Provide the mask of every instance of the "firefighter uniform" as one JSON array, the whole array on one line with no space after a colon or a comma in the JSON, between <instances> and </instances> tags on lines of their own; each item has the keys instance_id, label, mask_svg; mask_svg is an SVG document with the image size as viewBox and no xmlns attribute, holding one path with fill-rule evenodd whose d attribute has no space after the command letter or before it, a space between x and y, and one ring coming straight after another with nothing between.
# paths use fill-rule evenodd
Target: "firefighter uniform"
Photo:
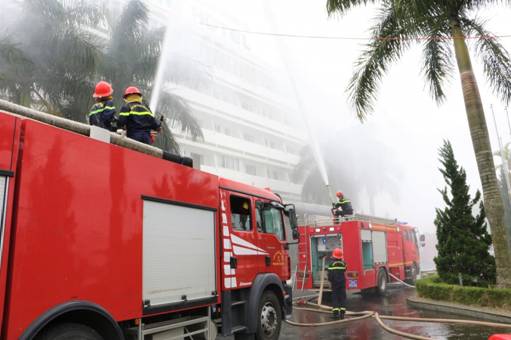
<instances>
[{"instance_id":1,"label":"firefighter uniform","mask_svg":"<svg viewBox=\"0 0 511 340\"><path fill-rule=\"evenodd\" d=\"M116 119L115 115L116 111L112 98L113 88L107 81L101 81L96 84L94 93L93 94L93 98L95 98L96 102L91 108L88 114L88 117L90 125L98 126L102 128L106 129L110 131L115 131L115 123Z\"/></svg>"},{"instance_id":2,"label":"firefighter uniform","mask_svg":"<svg viewBox=\"0 0 511 340\"><path fill-rule=\"evenodd\" d=\"M88 116L90 125L98 126L102 128L106 129L110 131L115 131L115 123L116 119L115 114L116 112L114 104L111 98L104 98L104 100L99 101L92 106L89 112Z\"/></svg>"},{"instance_id":3,"label":"firefighter uniform","mask_svg":"<svg viewBox=\"0 0 511 340\"><path fill-rule=\"evenodd\" d=\"M336 195L338 197L338 201L334 205L334 209L336 209L335 215L337 216L341 215L339 216L353 215L353 209L350 200L344 197L344 196L341 192L337 192Z\"/></svg>"},{"instance_id":4,"label":"firefighter uniform","mask_svg":"<svg viewBox=\"0 0 511 340\"><path fill-rule=\"evenodd\" d=\"M330 281L332 294L332 310L334 318L344 319L344 315L346 311L346 282L345 278L346 264L342 259L342 249L336 248L333 252L330 265L328 267L328 280Z\"/></svg>"},{"instance_id":5,"label":"firefighter uniform","mask_svg":"<svg viewBox=\"0 0 511 340\"><path fill-rule=\"evenodd\" d=\"M120 109L118 125L121 129L126 129L128 137L146 144L152 144L151 137L151 130L160 130L161 125L159 121L155 119L154 115L149 108L143 101L140 92L135 87L131 87L126 90L125 98L126 104Z\"/></svg>"}]
</instances>

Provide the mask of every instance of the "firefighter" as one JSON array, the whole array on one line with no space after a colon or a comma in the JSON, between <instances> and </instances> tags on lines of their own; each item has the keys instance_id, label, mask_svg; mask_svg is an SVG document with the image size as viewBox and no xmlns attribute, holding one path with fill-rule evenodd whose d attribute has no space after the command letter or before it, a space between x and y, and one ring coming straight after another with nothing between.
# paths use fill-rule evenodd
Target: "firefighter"
<instances>
[{"instance_id":1,"label":"firefighter","mask_svg":"<svg viewBox=\"0 0 511 340\"><path fill-rule=\"evenodd\" d=\"M126 130L128 137L146 144L152 144L153 139L151 132L154 131L160 131L161 127L161 122L155 119L154 115L151 111L148 106L143 100L140 90L134 86L130 86L125 90L124 97L125 102L120 111L118 125L120 129Z\"/></svg>"},{"instance_id":2,"label":"firefighter","mask_svg":"<svg viewBox=\"0 0 511 340\"><path fill-rule=\"evenodd\" d=\"M113 102L112 97L113 90L111 84L105 81L101 81L96 84L95 89L93 96L96 102L91 108L88 114L88 117L90 125L98 126L102 128L106 129L110 131L115 131L116 129L115 125L116 121L116 110Z\"/></svg>"},{"instance_id":3,"label":"firefighter","mask_svg":"<svg viewBox=\"0 0 511 340\"><path fill-rule=\"evenodd\" d=\"M346 264L343 260L343 250L340 248L335 248L332 253L331 262L328 267L328 279L330 283L331 287L332 295L332 311L334 319L343 319L346 311L346 283L345 278Z\"/></svg>"},{"instance_id":4,"label":"firefighter","mask_svg":"<svg viewBox=\"0 0 511 340\"><path fill-rule=\"evenodd\" d=\"M341 216L343 217L347 215L353 215L353 210L350 199L345 198L342 192L337 192L336 195L339 201L333 204L334 208L334 215L337 216Z\"/></svg>"}]
</instances>

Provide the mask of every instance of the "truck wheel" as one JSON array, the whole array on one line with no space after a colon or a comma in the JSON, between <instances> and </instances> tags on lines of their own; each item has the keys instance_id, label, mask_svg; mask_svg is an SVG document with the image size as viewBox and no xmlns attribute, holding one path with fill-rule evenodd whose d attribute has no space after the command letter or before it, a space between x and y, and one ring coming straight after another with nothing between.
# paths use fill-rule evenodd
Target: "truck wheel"
<instances>
[{"instance_id":1,"label":"truck wheel","mask_svg":"<svg viewBox=\"0 0 511 340\"><path fill-rule=\"evenodd\" d=\"M37 336L36 340L104 340L102 336L93 329L87 326L81 324L73 323L61 323L63 324L58 324L45 330L39 335Z\"/></svg>"},{"instance_id":2,"label":"truck wheel","mask_svg":"<svg viewBox=\"0 0 511 340\"><path fill-rule=\"evenodd\" d=\"M386 273L384 269L380 269L378 273L377 281L377 285L376 290L377 294L381 296L384 295L387 289L387 277Z\"/></svg>"},{"instance_id":3,"label":"truck wheel","mask_svg":"<svg viewBox=\"0 0 511 340\"><path fill-rule=\"evenodd\" d=\"M259 317L257 329L256 334L256 340L277 340L279 337L282 320L282 312L280 303L278 299L274 293L270 291L265 291L261 299L258 310L259 312Z\"/></svg>"}]
</instances>

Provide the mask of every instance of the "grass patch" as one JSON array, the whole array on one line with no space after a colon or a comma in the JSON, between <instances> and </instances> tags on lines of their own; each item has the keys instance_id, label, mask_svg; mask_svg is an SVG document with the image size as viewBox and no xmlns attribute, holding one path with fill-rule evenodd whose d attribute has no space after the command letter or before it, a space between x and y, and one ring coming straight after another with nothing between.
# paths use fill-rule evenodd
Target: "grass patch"
<instances>
[{"instance_id":1,"label":"grass patch","mask_svg":"<svg viewBox=\"0 0 511 340\"><path fill-rule=\"evenodd\" d=\"M433 276L416 281L417 294L421 297L449 302L488 307L511 310L511 289L477 287L453 285L440 282L437 276Z\"/></svg>"}]
</instances>

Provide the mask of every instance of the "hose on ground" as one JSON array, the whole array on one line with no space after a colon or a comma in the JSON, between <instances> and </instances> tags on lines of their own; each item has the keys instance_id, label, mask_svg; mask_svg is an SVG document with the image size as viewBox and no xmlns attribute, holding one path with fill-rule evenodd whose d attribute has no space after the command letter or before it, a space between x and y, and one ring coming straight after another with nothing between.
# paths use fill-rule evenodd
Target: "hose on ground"
<instances>
[{"instance_id":1,"label":"hose on ground","mask_svg":"<svg viewBox=\"0 0 511 340\"><path fill-rule=\"evenodd\" d=\"M407 283L400 279L394 275L392 273L388 272L388 275L397 281L408 287L413 288L415 288L415 286Z\"/></svg>"},{"instance_id":2,"label":"hose on ground","mask_svg":"<svg viewBox=\"0 0 511 340\"><path fill-rule=\"evenodd\" d=\"M392 334L398 335L409 339L430 340L431 338L404 332L400 331L389 326L384 323L383 320L405 321L418 322L447 323L472 325L511 329L511 324L498 323L474 320L454 319L421 318L413 317L392 316L384 315L371 311L352 312L348 311L345 315L352 316L356 316L347 319L312 323L303 323L291 320L285 321L292 326L305 327L314 327L331 325L336 324L345 324L354 321L365 319L370 317L374 317L378 324L386 331ZM318 313L323 313L330 314L331 307L308 302L307 304L315 307L316 308L298 307L294 307L294 309L299 310L310 311Z\"/></svg>"},{"instance_id":3,"label":"hose on ground","mask_svg":"<svg viewBox=\"0 0 511 340\"><path fill-rule=\"evenodd\" d=\"M404 337L410 339L427 340L431 340L432 338L413 334L400 331L396 329L390 327L383 322L380 317L378 313L374 313L373 315L378 324L385 330L390 333Z\"/></svg>"},{"instance_id":4,"label":"hose on ground","mask_svg":"<svg viewBox=\"0 0 511 340\"><path fill-rule=\"evenodd\" d=\"M293 326L304 327L314 327L338 324L347 324L347 323L373 317L382 328L389 333L401 336L408 339L431 340L431 338L401 331L393 328L384 323L383 320L405 321L418 322L447 323L473 325L511 329L511 324L500 323L472 320L454 319L423 318L398 316L381 315L377 312L371 311L353 312L347 311L346 316L355 316L341 320L326 321L314 323L305 323L292 320L286 320L287 323ZM303 305L308 305L315 308L299 307L294 307L294 309L314 312L319 313L331 313L332 308L320 303L314 303L309 300L319 297L315 294L292 299L295 301L301 299L306 301ZM415 287L406 283L389 273L389 275L398 281L410 287ZM323 281L320 287L319 296L323 295ZM322 274L321 281L325 280ZM323 272L325 265L323 260Z\"/></svg>"}]
</instances>

